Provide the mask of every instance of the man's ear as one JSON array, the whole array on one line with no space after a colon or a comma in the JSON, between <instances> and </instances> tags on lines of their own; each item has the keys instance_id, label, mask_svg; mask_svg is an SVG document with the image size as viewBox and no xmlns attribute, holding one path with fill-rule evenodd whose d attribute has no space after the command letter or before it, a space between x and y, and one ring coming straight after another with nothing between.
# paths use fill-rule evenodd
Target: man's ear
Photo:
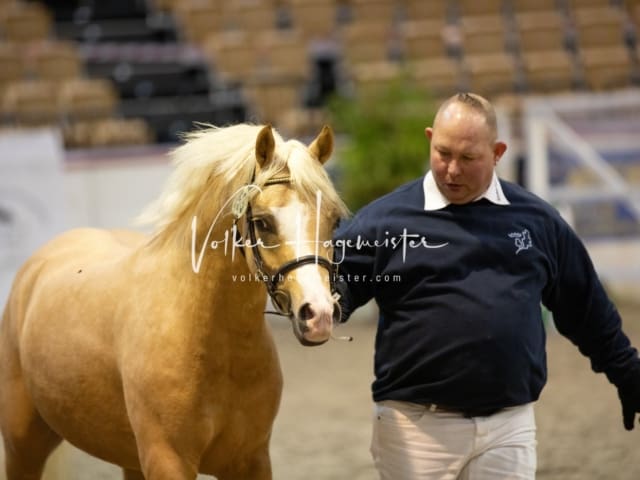
<instances>
[{"instance_id":1,"label":"man's ear","mask_svg":"<svg viewBox=\"0 0 640 480\"><path fill-rule=\"evenodd\" d=\"M426 127L425 130L425 135L427 139L431 140L433 135L433 128L431 127Z\"/></svg>"},{"instance_id":2,"label":"man's ear","mask_svg":"<svg viewBox=\"0 0 640 480\"><path fill-rule=\"evenodd\" d=\"M507 149L507 145L503 142L497 141L494 145L494 150L493 148L494 153L495 163L497 164L500 159Z\"/></svg>"}]
</instances>

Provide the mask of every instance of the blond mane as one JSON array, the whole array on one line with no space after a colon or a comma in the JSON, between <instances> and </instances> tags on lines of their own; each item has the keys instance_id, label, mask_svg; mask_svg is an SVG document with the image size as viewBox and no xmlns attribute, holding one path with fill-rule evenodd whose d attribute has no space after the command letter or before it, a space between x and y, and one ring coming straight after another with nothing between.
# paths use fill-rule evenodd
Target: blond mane
<instances>
[{"instance_id":1,"label":"blond mane","mask_svg":"<svg viewBox=\"0 0 640 480\"><path fill-rule=\"evenodd\" d=\"M151 226L158 234L168 226L185 219L203 195L213 193L214 200L209 207L213 210L218 209L240 188L250 183L256 167L255 144L258 134L263 126L247 124L240 124L227 127L217 127L208 125L185 136L186 142L171 152L174 169L159 197L145 209L138 219L139 223ZM294 187L305 200L313 203L319 190L322 194L322 205L324 212L328 209L342 217L348 215L348 209L339 197L322 165L313 157L305 145L296 140L285 141L274 129L276 147L274 159L266 169L260 171L252 183L262 188L267 180L288 171Z\"/></svg>"}]
</instances>

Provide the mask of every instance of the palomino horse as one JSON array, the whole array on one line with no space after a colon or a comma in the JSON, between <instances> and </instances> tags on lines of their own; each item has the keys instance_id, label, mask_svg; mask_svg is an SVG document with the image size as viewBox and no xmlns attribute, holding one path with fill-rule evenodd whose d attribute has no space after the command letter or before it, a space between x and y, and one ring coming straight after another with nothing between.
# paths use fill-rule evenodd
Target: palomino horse
<instances>
[{"instance_id":1,"label":"palomino horse","mask_svg":"<svg viewBox=\"0 0 640 480\"><path fill-rule=\"evenodd\" d=\"M193 134L174 152L176 168L159 200L146 212L157 231L149 238L130 232L85 229L71 231L51 241L31 257L17 274L3 317L0 333L0 423L4 440L8 480L39 479L48 456L63 438L92 455L121 466L126 479L169 480L194 479L199 471L221 479L271 479L268 445L281 394L282 380L276 349L263 313L268 291L276 308L291 318L297 338L306 346L327 342L339 310L332 294L331 235L337 219L347 212L322 167L333 150L333 134L327 126L308 147L295 140L285 141L268 126L237 125L225 128L208 128Z\"/></svg>"}]
</instances>

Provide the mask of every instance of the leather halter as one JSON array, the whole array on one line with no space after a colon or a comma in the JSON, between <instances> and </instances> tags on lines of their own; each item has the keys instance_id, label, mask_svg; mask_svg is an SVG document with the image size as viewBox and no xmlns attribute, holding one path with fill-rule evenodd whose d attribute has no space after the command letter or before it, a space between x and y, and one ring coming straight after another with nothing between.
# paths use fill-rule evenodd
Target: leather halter
<instances>
[{"instance_id":1,"label":"leather halter","mask_svg":"<svg viewBox=\"0 0 640 480\"><path fill-rule=\"evenodd\" d=\"M254 219L252 213L251 202L249 201L246 206L245 219L251 245L251 249L257 273L265 285L272 302L277 311L268 313L274 313L292 318L294 314L291 310L290 304L285 307L281 301L281 297L288 295L277 287L285 279L287 274L296 269L309 264L316 264L326 269L329 274L330 291L333 297L337 294L336 285L337 270L336 265L327 258L314 255L308 255L302 256L284 263L271 275L266 273L265 268L265 263L258 247L258 243L255 228ZM265 182L264 186L292 183L291 177L276 177ZM253 185L254 176L252 179L249 185ZM235 224L239 218L236 218L234 221ZM246 243L242 242L245 248ZM244 256L244 250L242 252Z\"/></svg>"}]
</instances>

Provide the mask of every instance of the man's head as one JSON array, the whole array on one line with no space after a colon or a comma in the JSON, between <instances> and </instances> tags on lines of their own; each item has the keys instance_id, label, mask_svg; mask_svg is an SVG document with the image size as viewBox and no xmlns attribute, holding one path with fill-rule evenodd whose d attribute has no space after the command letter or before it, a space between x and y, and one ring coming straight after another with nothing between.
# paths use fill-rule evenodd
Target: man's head
<instances>
[{"instance_id":1,"label":"man's head","mask_svg":"<svg viewBox=\"0 0 640 480\"><path fill-rule=\"evenodd\" d=\"M440 107L435 117L433 127L425 128L425 134L431 141L430 152L431 169L439 190L451 203L462 204L470 202L483 194L490 185L495 166L506 149L506 144L497 140L497 131L495 111L489 102L481 96L470 93L459 93L446 100Z\"/></svg>"}]
</instances>

